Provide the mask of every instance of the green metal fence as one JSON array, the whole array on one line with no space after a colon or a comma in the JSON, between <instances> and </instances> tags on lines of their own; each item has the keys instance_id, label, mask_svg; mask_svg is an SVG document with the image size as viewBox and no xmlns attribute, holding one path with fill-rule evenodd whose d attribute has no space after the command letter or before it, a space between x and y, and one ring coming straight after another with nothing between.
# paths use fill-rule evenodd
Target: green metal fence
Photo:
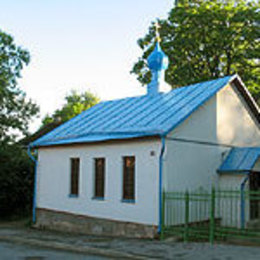
<instances>
[{"instance_id":1,"label":"green metal fence","mask_svg":"<svg viewBox=\"0 0 260 260\"><path fill-rule=\"evenodd\" d=\"M194 241L205 240L210 242L237 239L249 240L253 242L260 242L260 191L223 190L215 190L213 187L210 192L203 191L189 192L163 192L162 201L162 223L161 236L162 240L166 236L175 236L186 241Z\"/></svg>"}]
</instances>

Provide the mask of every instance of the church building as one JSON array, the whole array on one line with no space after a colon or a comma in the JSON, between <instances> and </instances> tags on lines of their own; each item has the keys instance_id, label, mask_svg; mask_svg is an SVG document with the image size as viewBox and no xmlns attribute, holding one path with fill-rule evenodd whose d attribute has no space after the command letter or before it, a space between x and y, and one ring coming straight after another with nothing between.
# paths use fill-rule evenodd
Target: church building
<instances>
[{"instance_id":1,"label":"church building","mask_svg":"<svg viewBox=\"0 0 260 260\"><path fill-rule=\"evenodd\" d=\"M35 226L49 229L99 235L154 238L160 233L162 220L161 208L162 204L162 192L204 189L208 189L212 186L239 188L248 172L260 176L260 125L259 108L238 75L228 76L171 90L162 89L164 72L168 65L168 59L162 50L158 41L148 59L148 65L152 73L152 80L147 86L146 95L101 102L43 136L30 144L28 151L37 150L34 203L34 218Z\"/></svg>"}]
</instances>

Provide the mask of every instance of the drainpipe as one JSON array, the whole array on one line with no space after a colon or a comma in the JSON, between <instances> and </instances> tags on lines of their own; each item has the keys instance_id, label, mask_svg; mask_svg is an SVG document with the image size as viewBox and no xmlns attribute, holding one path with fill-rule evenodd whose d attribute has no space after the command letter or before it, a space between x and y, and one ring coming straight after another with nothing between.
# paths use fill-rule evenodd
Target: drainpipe
<instances>
[{"instance_id":1,"label":"drainpipe","mask_svg":"<svg viewBox=\"0 0 260 260\"><path fill-rule=\"evenodd\" d=\"M241 205L240 206L241 210L240 214L241 218L241 229L244 229L245 227L245 202L244 193L245 185L249 178L249 174L250 174L249 172L242 182L240 187L240 191L241 201L240 200Z\"/></svg>"},{"instance_id":2,"label":"drainpipe","mask_svg":"<svg viewBox=\"0 0 260 260\"><path fill-rule=\"evenodd\" d=\"M38 163L37 159L33 156L31 152L31 148L29 144L27 151L27 153L30 158L34 163L35 164L34 177L34 185L33 198L33 202L32 217L32 221L34 225L36 222L36 203L37 187L37 169Z\"/></svg>"},{"instance_id":3,"label":"drainpipe","mask_svg":"<svg viewBox=\"0 0 260 260\"><path fill-rule=\"evenodd\" d=\"M158 234L162 233L161 232L162 224L162 200L163 184L163 180L162 176L163 172L163 156L165 149L165 137L163 136L162 135L161 140L162 144L161 151L159 159L159 217Z\"/></svg>"}]
</instances>

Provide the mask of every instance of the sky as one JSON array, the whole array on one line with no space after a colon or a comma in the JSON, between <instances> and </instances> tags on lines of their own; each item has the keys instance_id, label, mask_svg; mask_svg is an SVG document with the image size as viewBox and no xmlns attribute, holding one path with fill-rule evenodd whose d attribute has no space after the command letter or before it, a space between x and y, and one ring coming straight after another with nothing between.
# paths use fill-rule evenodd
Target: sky
<instances>
[{"instance_id":1,"label":"sky","mask_svg":"<svg viewBox=\"0 0 260 260\"><path fill-rule=\"evenodd\" d=\"M61 107L64 102L64 97L73 89L80 91L90 91L98 96L103 100L107 100L145 94L146 90L136 79L135 75L130 74L133 65L142 53L137 44L137 40L145 35L151 22L158 18L166 18L175 1L167 0L7 0L0 0L0 29L12 35L15 39L16 44L28 49L31 55L31 63L22 71L22 77L19 81L19 87L33 100L40 106L40 117L32 122L29 130L34 131L39 127L41 118L48 113L52 114L54 110Z\"/></svg>"}]
</instances>

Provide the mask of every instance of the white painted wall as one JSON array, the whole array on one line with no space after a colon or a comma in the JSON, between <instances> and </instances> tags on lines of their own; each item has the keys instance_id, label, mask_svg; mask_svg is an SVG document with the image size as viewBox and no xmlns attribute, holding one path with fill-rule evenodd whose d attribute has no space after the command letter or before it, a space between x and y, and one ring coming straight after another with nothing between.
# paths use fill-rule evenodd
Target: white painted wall
<instances>
[{"instance_id":1,"label":"white painted wall","mask_svg":"<svg viewBox=\"0 0 260 260\"><path fill-rule=\"evenodd\" d=\"M161 148L161 142L156 140L152 141L141 141L104 144L89 145L43 148L39 148L38 178L37 207L61 211L101 218L155 225L158 225L158 205L159 156ZM136 156L136 200L135 204L122 202L122 185L123 171L122 156L132 156ZM94 163L92 159L96 157L106 157L105 200L101 201L92 199L94 191ZM80 193L78 198L70 198L70 157L80 157ZM155 151L155 155L151 156L150 151Z\"/></svg>"},{"instance_id":2,"label":"white painted wall","mask_svg":"<svg viewBox=\"0 0 260 260\"><path fill-rule=\"evenodd\" d=\"M170 140L166 140L166 152L164 158L164 166L163 171L164 187L166 191L178 191L183 192L188 189L188 190L193 192L198 191L200 193L209 191L212 183L216 183L218 177L215 170L221 165L221 153L229 150L229 148L218 146L214 146L183 142ZM216 134L216 105L217 107L216 97L214 97L201 107L189 118L172 132L168 137L190 140L206 141L215 143L217 138ZM168 206L172 209L166 212L166 225L174 225L183 224L185 221L185 204L184 199L182 202L173 200L168 202ZM204 220L208 220L210 215L209 203L205 202L190 202L189 221L194 222Z\"/></svg>"},{"instance_id":3,"label":"white painted wall","mask_svg":"<svg viewBox=\"0 0 260 260\"><path fill-rule=\"evenodd\" d=\"M233 194L233 198L228 198L222 197L218 202L219 211L221 212L221 220L222 218L221 224L225 226L230 226L240 228L241 226L241 194L237 192ZM241 187L241 183L245 180L246 176L245 174L233 173L222 173L219 177L220 186L222 190L226 190L230 191L231 190L240 191ZM244 198L245 198L245 225L249 220L249 200L247 192ZM248 191L249 187L249 181L248 179L243 190ZM228 195L231 196L231 194Z\"/></svg>"},{"instance_id":4,"label":"white painted wall","mask_svg":"<svg viewBox=\"0 0 260 260\"><path fill-rule=\"evenodd\" d=\"M240 190L241 184L245 178L246 176L246 174L232 173L223 173L219 175L219 183L223 190L232 190L230 189L236 190ZM246 189L248 189L248 183L247 181L245 188Z\"/></svg>"},{"instance_id":5,"label":"white painted wall","mask_svg":"<svg viewBox=\"0 0 260 260\"><path fill-rule=\"evenodd\" d=\"M231 144L235 146L260 146L260 125L256 121L255 117L251 113L247 106L242 99L239 93L234 86L228 86L223 89L217 94L217 140L221 143L226 143Z\"/></svg>"},{"instance_id":6,"label":"white painted wall","mask_svg":"<svg viewBox=\"0 0 260 260\"><path fill-rule=\"evenodd\" d=\"M164 165L163 172L165 189L168 191L183 191L188 189L193 191L197 189L206 189L210 188L212 181L216 181L217 177L216 170L220 165L222 160L221 153L229 151L229 148L218 146L204 145L191 142L190 143L171 140L166 140L166 153L164 157ZM196 111L184 122L179 126L173 130L169 137L190 140L209 142L217 143L217 116L216 111L217 105L217 101L216 97L213 97Z\"/></svg>"}]
</instances>

